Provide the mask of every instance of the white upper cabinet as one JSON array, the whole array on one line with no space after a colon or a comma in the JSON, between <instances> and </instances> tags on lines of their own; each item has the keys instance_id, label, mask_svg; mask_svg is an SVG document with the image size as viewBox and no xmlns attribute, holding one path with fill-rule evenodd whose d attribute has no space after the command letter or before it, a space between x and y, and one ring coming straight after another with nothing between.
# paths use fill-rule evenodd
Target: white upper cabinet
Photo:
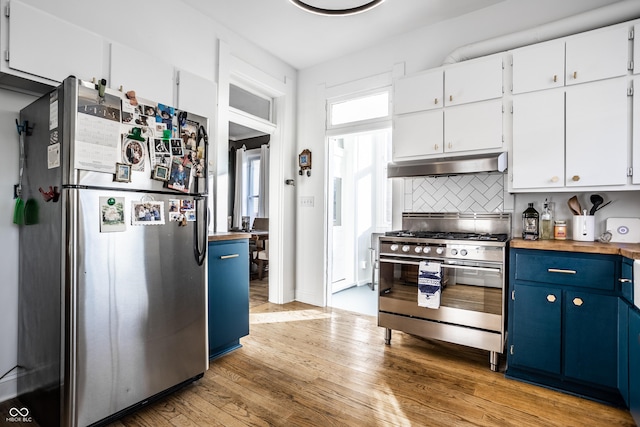
<instances>
[{"instance_id":1,"label":"white upper cabinet","mask_svg":"<svg viewBox=\"0 0 640 427\"><path fill-rule=\"evenodd\" d=\"M565 79L566 85L571 85L626 75L629 64L629 32L626 26L616 26L616 27L604 30L597 30L573 37L568 38L566 42L566 56Z\"/></svg>"},{"instance_id":2,"label":"white upper cabinet","mask_svg":"<svg viewBox=\"0 0 640 427\"><path fill-rule=\"evenodd\" d=\"M640 184L640 115L636 112L640 112L640 95L633 95L633 111L637 114L633 114L632 123L634 131L632 132L633 136L632 149L632 167L634 172L632 178L632 184ZM640 77L634 77L633 82L634 88L640 88Z\"/></svg>"},{"instance_id":3,"label":"white upper cabinet","mask_svg":"<svg viewBox=\"0 0 640 427\"><path fill-rule=\"evenodd\" d=\"M633 74L640 74L640 42L638 38L634 37L633 50ZM636 35L640 34L640 24L638 24L633 27L634 29L634 34Z\"/></svg>"},{"instance_id":4,"label":"white upper cabinet","mask_svg":"<svg viewBox=\"0 0 640 427\"><path fill-rule=\"evenodd\" d=\"M549 42L541 43L512 51L512 60L513 74L512 93L516 94L551 88L564 86L564 77L565 45L564 41L553 40Z\"/></svg>"},{"instance_id":5,"label":"white upper cabinet","mask_svg":"<svg viewBox=\"0 0 640 427\"><path fill-rule=\"evenodd\" d=\"M188 72L184 70L178 70L178 99L177 108L181 110L208 118L213 118L217 101L217 87L216 83L212 81Z\"/></svg>"},{"instance_id":6,"label":"white upper cabinet","mask_svg":"<svg viewBox=\"0 0 640 427\"><path fill-rule=\"evenodd\" d=\"M464 105L445 109L444 146L444 151L450 153L469 152L477 150L500 149L503 144L503 114L502 99Z\"/></svg>"},{"instance_id":7,"label":"white upper cabinet","mask_svg":"<svg viewBox=\"0 0 640 427\"><path fill-rule=\"evenodd\" d=\"M628 155L628 134L627 79L619 78L566 89L566 187L584 186L625 185L627 181Z\"/></svg>"},{"instance_id":8,"label":"white upper cabinet","mask_svg":"<svg viewBox=\"0 0 640 427\"><path fill-rule=\"evenodd\" d=\"M439 108L443 106L443 68L437 68L428 71L397 79L394 83L393 103L394 107L394 114L402 114Z\"/></svg>"},{"instance_id":9,"label":"white upper cabinet","mask_svg":"<svg viewBox=\"0 0 640 427\"><path fill-rule=\"evenodd\" d=\"M110 87L116 89L122 88L124 92L132 90L136 92L136 96L174 107L174 89L175 83L173 66L143 51L136 50L130 47L113 43L111 47L111 78Z\"/></svg>"},{"instance_id":10,"label":"white upper cabinet","mask_svg":"<svg viewBox=\"0 0 640 427\"><path fill-rule=\"evenodd\" d=\"M443 152L443 109L398 115L393 117L393 160L410 160L433 156Z\"/></svg>"},{"instance_id":11,"label":"white upper cabinet","mask_svg":"<svg viewBox=\"0 0 640 427\"><path fill-rule=\"evenodd\" d=\"M71 75L89 81L94 78L102 78L104 42L102 38L82 28L61 20L54 16L34 8L16 0L12 0L9 5L8 32L8 68L7 72L18 75L24 73L49 80L55 85Z\"/></svg>"},{"instance_id":12,"label":"white upper cabinet","mask_svg":"<svg viewBox=\"0 0 640 427\"><path fill-rule=\"evenodd\" d=\"M511 169L512 187L516 189L553 188L564 187L565 164L565 139L564 135L565 123L564 117L565 107L565 95L564 90L560 90L532 92L514 97L513 102L513 144L511 157L512 165Z\"/></svg>"},{"instance_id":13,"label":"white upper cabinet","mask_svg":"<svg viewBox=\"0 0 640 427\"><path fill-rule=\"evenodd\" d=\"M504 53L497 54L470 60L455 64L445 67L444 81L445 93L445 106L452 106L484 100L488 100L502 97L503 93L503 63Z\"/></svg>"}]
</instances>

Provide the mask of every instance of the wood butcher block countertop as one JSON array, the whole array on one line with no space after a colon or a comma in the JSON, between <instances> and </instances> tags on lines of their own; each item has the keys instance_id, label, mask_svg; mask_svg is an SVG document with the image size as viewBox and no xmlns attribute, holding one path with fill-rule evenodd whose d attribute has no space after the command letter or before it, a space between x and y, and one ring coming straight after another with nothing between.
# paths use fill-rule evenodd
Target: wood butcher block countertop
<instances>
[{"instance_id":1,"label":"wood butcher block countertop","mask_svg":"<svg viewBox=\"0 0 640 427\"><path fill-rule=\"evenodd\" d=\"M241 232L219 232L208 235L208 240L209 242L229 240L248 239L251 237L251 233Z\"/></svg>"},{"instance_id":2,"label":"wood butcher block countertop","mask_svg":"<svg viewBox=\"0 0 640 427\"><path fill-rule=\"evenodd\" d=\"M510 240L509 245L512 248L520 248L559 251L619 255L633 259L640 259L640 244L624 243L611 243L591 242L568 240L537 240L533 241L517 238Z\"/></svg>"}]
</instances>

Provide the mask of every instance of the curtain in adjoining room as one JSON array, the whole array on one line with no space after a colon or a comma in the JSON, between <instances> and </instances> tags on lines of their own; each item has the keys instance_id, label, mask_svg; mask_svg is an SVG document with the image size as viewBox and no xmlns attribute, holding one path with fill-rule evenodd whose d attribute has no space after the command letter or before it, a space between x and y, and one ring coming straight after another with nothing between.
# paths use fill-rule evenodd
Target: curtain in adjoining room
<instances>
[{"instance_id":1,"label":"curtain in adjoining room","mask_svg":"<svg viewBox=\"0 0 640 427\"><path fill-rule=\"evenodd\" d=\"M259 196L258 217L264 218L268 218L269 204L269 145L265 144L260 147L260 163Z\"/></svg>"},{"instance_id":2,"label":"curtain in adjoining room","mask_svg":"<svg viewBox=\"0 0 640 427\"><path fill-rule=\"evenodd\" d=\"M242 218L245 207L246 200L243 196L246 183L246 150L244 146L236 151L235 185L232 227L238 229L242 228Z\"/></svg>"}]
</instances>

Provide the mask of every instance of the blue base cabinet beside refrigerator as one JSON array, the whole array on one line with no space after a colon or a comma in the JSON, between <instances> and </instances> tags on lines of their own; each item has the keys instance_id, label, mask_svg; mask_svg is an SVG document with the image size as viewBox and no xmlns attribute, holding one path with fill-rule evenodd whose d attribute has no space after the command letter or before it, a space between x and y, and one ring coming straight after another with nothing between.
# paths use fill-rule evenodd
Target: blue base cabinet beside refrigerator
<instances>
[{"instance_id":1,"label":"blue base cabinet beside refrigerator","mask_svg":"<svg viewBox=\"0 0 640 427\"><path fill-rule=\"evenodd\" d=\"M505 376L619 406L625 406L618 388L618 294L616 290L616 281L619 274L618 258L614 256L511 248L510 256L508 364Z\"/></svg>"},{"instance_id":2,"label":"blue base cabinet beside refrigerator","mask_svg":"<svg viewBox=\"0 0 640 427\"><path fill-rule=\"evenodd\" d=\"M213 359L241 347L240 338L249 334L249 270L248 239L240 239L236 240L209 241L208 254L208 318L209 358Z\"/></svg>"},{"instance_id":3,"label":"blue base cabinet beside refrigerator","mask_svg":"<svg viewBox=\"0 0 640 427\"><path fill-rule=\"evenodd\" d=\"M640 311L636 308L632 306L629 310L629 398L629 407L632 415L636 423L640 426Z\"/></svg>"}]
</instances>

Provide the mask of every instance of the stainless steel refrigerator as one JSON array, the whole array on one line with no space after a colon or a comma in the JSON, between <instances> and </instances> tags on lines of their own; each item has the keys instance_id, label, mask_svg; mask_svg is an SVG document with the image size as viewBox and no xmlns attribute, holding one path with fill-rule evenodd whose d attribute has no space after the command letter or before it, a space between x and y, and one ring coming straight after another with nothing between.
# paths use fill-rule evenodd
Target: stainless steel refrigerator
<instances>
[{"instance_id":1,"label":"stainless steel refrigerator","mask_svg":"<svg viewBox=\"0 0 640 427\"><path fill-rule=\"evenodd\" d=\"M23 369L18 380L18 399L41 426L80 426L104 424L201 377L207 368L206 319L206 248L207 244L206 119L104 88L104 82L95 84L68 77L61 86L21 110L18 126L24 147L20 197L25 201L20 218L20 264L18 365Z\"/></svg>"}]
</instances>

